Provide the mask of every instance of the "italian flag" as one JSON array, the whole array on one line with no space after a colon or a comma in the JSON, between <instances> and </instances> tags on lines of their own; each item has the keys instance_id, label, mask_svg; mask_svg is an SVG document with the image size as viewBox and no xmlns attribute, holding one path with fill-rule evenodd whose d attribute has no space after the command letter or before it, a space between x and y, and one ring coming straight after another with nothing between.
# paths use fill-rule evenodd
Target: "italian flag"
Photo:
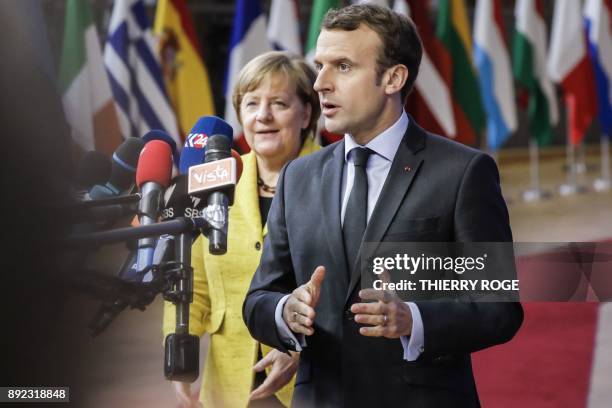
<instances>
[{"instance_id":1,"label":"italian flag","mask_svg":"<svg viewBox=\"0 0 612 408\"><path fill-rule=\"evenodd\" d=\"M556 0L552 26L551 43L548 62L548 71L553 81L561 85L568 114L569 142L574 145L580 143L584 137L587 130L597 114L597 97L594 80L594 71L588 53L584 22L580 2L573 0Z\"/></svg>"},{"instance_id":2,"label":"italian flag","mask_svg":"<svg viewBox=\"0 0 612 408\"><path fill-rule=\"evenodd\" d=\"M66 7L65 24L60 66L59 82L66 118L72 129L72 140L84 151L96 150L111 155L115 149L123 140L119 128L114 104L102 57L99 38L92 18L89 2L77 0L68 0Z\"/></svg>"},{"instance_id":3,"label":"italian flag","mask_svg":"<svg viewBox=\"0 0 612 408\"><path fill-rule=\"evenodd\" d=\"M512 44L513 64L513 73L520 89L520 104L527 112L531 136L541 146L548 144L552 139L553 133L552 129L558 122L559 118L557 102L553 85L546 70L547 30L546 24L543 14L544 9L541 0L517 0L515 7L515 13L516 25Z\"/></svg>"},{"instance_id":4,"label":"italian flag","mask_svg":"<svg viewBox=\"0 0 612 408\"><path fill-rule=\"evenodd\" d=\"M436 36L444 46L442 58L445 66L449 68L451 77L450 86L453 99L453 110L457 135L455 140L468 144L474 144L485 125L485 116L482 105L477 78L472 59L472 42L466 8L464 0L440 0L436 30Z\"/></svg>"}]
</instances>

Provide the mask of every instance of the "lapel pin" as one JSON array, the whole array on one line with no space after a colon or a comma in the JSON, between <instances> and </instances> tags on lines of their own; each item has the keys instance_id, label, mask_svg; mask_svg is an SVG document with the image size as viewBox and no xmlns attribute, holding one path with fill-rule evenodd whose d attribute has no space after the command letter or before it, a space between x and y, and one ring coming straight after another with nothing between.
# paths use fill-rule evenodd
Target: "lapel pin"
<instances>
[{"instance_id":1,"label":"lapel pin","mask_svg":"<svg viewBox=\"0 0 612 408\"><path fill-rule=\"evenodd\" d=\"M409 166L405 166L404 169L406 172L410 172L411 171L411 167Z\"/></svg>"}]
</instances>

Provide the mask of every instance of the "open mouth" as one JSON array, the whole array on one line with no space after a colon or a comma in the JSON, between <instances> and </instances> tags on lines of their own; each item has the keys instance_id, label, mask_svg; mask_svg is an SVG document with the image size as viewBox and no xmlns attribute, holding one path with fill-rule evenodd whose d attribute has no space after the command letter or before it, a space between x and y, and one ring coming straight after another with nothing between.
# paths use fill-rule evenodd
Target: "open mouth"
<instances>
[{"instance_id":1,"label":"open mouth","mask_svg":"<svg viewBox=\"0 0 612 408\"><path fill-rule=\"evenodd\" d=\"M340 107L339 106L332 103L326 102L324 102L320 105L322 105L322 114L326 116L328 116L332 115L338 111Z\"/></svg>"}]
</instances>

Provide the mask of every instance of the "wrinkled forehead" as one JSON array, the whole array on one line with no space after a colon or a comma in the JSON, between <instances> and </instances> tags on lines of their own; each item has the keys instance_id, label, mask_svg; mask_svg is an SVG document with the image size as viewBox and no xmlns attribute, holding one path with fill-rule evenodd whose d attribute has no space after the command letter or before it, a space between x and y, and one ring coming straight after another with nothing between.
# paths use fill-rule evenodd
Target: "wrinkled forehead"
<instances>
[{"instance_id":1,"label":"wrinkled forehead","mask_svg":"<svg viewBox=\"0 0 612 408\"><path fill-rule=\"evenodd\" d=\"M350 31L340 29L322 30L318 37L315 55L315 62L323 63L343 59L354 61L376 58L383 45L377 33L365 24L361 24L357 29Z\"/></svg>"}]
</instances>

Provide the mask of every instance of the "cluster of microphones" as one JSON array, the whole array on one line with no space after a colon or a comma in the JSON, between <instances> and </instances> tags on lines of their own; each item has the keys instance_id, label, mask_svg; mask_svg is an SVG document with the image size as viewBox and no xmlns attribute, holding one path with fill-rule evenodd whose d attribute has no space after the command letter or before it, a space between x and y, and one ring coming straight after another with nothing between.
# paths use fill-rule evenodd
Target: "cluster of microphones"
<instances>
[{"instance_id":1,"label":"cluster of microphones","mask_svg":"<svg viewBox=\"0 0 612 408\"><path fill-rule=\"evenodd\" d=\"M103 301L90 326L94 335L102 332L119 313L127 307L143 309L159 294L176 305L176 332L166 337L164 373L168 379L194 382L198 375L199 338L189 334L189 306L193 298L193 270L191 266L191 245L200 234L208 238L208 249L211 254L219 255L227 252L228 210L233 203L235 186L242 172L242 162L239 154L231 149L234 132L228 123L214 116L204 116L198 120L187 137L180 154L173 139L164 131L152 130L140 138L129 138L118 147L110 160L99 152L88 152L81 160L77 174L79 191L75 192L76 202L62 208L63 214L72 226L71 233L59 244L71 253L69 270L79 270L79 273L70 273L70 285ZM129 254L116 274L111 276L86 267L88 257L102 245L125 242L129 249ZM116 228L118 220L133 220L132 225Z\"/></svg>"}]
</instances>

